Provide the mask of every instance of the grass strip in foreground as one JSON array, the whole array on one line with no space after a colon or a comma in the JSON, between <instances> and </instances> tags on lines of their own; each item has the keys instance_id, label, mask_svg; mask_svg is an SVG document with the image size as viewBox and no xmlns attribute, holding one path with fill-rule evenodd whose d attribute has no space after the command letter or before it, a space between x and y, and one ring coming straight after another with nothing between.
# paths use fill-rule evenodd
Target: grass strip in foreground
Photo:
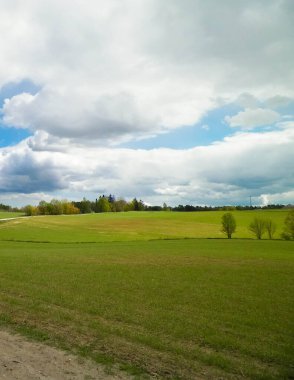
<instances>
[{"instance_id":1,"label":"grass strip in foreground","mask_svg":"<svg viewBox=\"0 0 294 380\"><path fill-rule=\"evenodd\" d=\"M92 244L49 244L6 242L0 242L0 312L1 324L67 349L71 349L102 362L122 362L131 371L139 369L166 378L216 378L287 379L292 375L293 345L293 272L294 266L292 242L279 241L221 240L197 240L123 242Z\"/></svg>"}]
</instances>

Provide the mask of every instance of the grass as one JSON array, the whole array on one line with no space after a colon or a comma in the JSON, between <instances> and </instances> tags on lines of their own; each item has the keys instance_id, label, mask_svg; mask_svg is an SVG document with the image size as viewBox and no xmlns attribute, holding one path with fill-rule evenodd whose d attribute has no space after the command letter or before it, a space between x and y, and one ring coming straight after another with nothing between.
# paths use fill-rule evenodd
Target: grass
<instances>
[{"instance_id":1,"label":"grass","mask_svg":"<svg viewBox=\"0 0 294 380\"><path fill-rule=\"evenodd\" d=\"M189 230L192 237L197 235L190 224L202 224L202 231L218 231L221 214L205 213L177 214L129 213L63 217L40 217L8 222L1 225L0 248L0 324L30 336L95 359L104 363L121 363L122 368L137 374L146 372L167 379L221 379L286 379L293 376L293 305L294 278L293 242L243 239L202 239L162 240L166 236L187 237ZM239 216L239 229L254 217L246 213ZM283 220L284 212L276 212L275 217ZM12 239L25 241L6 241L5 230ZM94 229L97 243L85 242L94 238ZM50 241L46 244L27 240ZM168 236L168 225L173 230ZM54 241L63 238L64 243ZM84 244L70 242L74 240Z\"/></svg>"},{"instance_id":2,"label":"grass","mask_svg":"<svg viewBox=\"0 0 294 380\"><path fill-rule=\"evenodd\" d=\"M0 222L1 220L2 219L18 217L23 216L25 215L21 212L9 212L0 210Z\"/></svg>"},{"instance_id":3,"label":"grass","mask_svg":"<svg viewBox=\"0 0 294 380\"><path fill-rule=\"evenodd\" d=\"M0 225L0 240L46 241L53 242L95 242L140 240L186 238L226 238L220 230L223 212L211 211L213 212L194 212L190 213L174 212L136 212L62 216L41 216L16 220ZM282 210L258 210L254 211L235 211L234 215L237 222L237 230L233 238L253 238L253 234L248 231L248 226L255 216L271 219L277 223L278 229L274 237L279 237L282 231L283 223L288 211Z\"/></svg>"}]
</instances>

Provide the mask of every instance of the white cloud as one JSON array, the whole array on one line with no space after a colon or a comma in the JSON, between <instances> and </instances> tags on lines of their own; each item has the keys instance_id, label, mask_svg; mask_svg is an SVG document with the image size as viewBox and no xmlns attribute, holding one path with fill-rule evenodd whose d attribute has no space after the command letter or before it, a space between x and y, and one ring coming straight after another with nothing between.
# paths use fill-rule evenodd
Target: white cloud
<instances>
[{"instance_id":1,"label":"white cloud","mask_svg":"<svg viewBox=\"0 0 294 380\"><path fill-rule=\"evenodd\" d=\"M277 123L277 126L280 128L287 129L285 128L290 128L294 129L294 120L288 120L290 121L285 121ZM294 117L292 116L291 116L292 118Z\"/></svg>"},{"instance_id":2,"label":"white cloud","mask_svg":"<svg viewBox=\"0 0 294 380\"><path fill-rule=\"evenodd\" d=\"M258 99L251 94L247 93L243 93L239 95L240 96L236 99L236 103L245 108L255 108L257 107L259 103Z\"/></svg>"},{"instance_id":3,"label":"white cloud","mask_svg":"<svg viewBox=\"0 0 294 380\"><path fill-rule=\"evenodd\" d=\"M293 99L290 98L285 96L276 95L276 96L270 98L266 100L266 104L269 108L273 108L273 109L289 105L292 101L293 103Z\"/></svg>"},{"instance_id":4,"label":"white cloud","mask_svg":"<svg viewBox=\"0 0 294 380\"><path fill-rule=\"evenodd\" d=\"M28 118L24 117L24 115L27 111L27 110L31 105L35 98L36 97L28 93L22 93L16 96L15 96L10 99L5 99L3 107L0 111L4 114L3 121L4 124L10 126L8 125L16 126L19 128L29 128L32 121Z\"/></svg>"},{"instance_id":5,"label":"white cloud","mask_svg":"<svg viewBox=\"0 0 294 380\"><path fill-rule=\"evenodd\" d=\"M140 111L135 99L129 95L124 93L120 93L113 95L105 95L82 98L80 98L80 93L75 89L71 90L67 89L59 93L53 92L49 89L45 89L35 95L25 94L17 95L5 101L2 111L4 114L3 120L6 125L15 125L19 127L28 127L33 131L43 130L55 136L81 139L80 138L104 140L118 137L131 135L135 133L139 134L144 132L148 133L156 123L156 119L152 119L152 115Z\"/></svg>"},{"instance_id":6,"label":"white cloud","mask_svg":"<svg viewBox=\"0 0 294 380\"><path fill-rule=\"evenodd\" d=\"M33 95L21 91L5 101L1 111L4 125L31 129L33 136L17 146L0 150L0 194L7 194L36 194L40 193L73 197L94 196L102 192L110 192L127 197L138 195L150 203L168 201L174 204L185 202L208 203L237 203L251 196L267 195L278 201L293 188L293 130L291 120L278 123L280 116L275 110L294 98L294 55L293 0L262 0L234 1L168 0L91 0L87 1L51 0L2 0L0 6L0 33L1 37L0 87L13 82L30 81L40 90ZM276 122L280 130L266 133L239 133L211 146L185 150L158 149L150 151L112 148L121 142L152 136L186 125L193 125L211 110L232 102L245 107L244 111L225 119L232 126L247 130Z\"/></svg>"},{"instance_id":7,"label":"white cloud","mask_svg":"<svg viewBox=\"0 0 294 380\"><path fill-rule=\"evenodd\" d=\"M282 193L270 194L263 194L259 197L257 199L257 204L260 204L264 206L271 204L276 204L278 203L287 205L288 204L293 204L294 196L294 190L290 190Z\"/></svg>"},{"instance_id":8,"label":"white cloud","mask_svg":"<svg viewBox=\"0 0 294 380\"><path fill-rule=\"evenodd\" d=\"M149 203L156 204L166 201L171 204L187 203L214 204L243 203L248 201L249 194L257 198L266 193L269 199L280 203L283 195L292 191L294 184L293 162L294 158L293 146L294 140L294 128L288 128L273 132L261 133L243 133L227 138L223 141L210 146L193 148L188 150L156 149L148 151L142 150L84 147L79 145L64 146L63 151L58 145L58 151L54 152L55 141L48 138L48 143L53 142L52 149L41 150L42 144L36 149L40 136L36 135L36 145L33 137L14 147L1 148L0 153L0 193L39 193L54 194L59 193L61 197L76 199L86 196L93 199L102 193L111 193L128 198L138 196Z\"/></svg>"},{"instance_id":9,"label":"white cloud","mask_svg":"<svg viewBox=\"0 0 294 380\"><path fill-rule=\"evenodd\" d=\"M241 111L237 114L233 116L226 116L225 121L232 127L240 127L246 129L252 129L260 126L271 125L275 123L280 119L280 115L276 112L269 109L257 108L253 109L247 108L243 111Z\"/></svg>"},{"instance_id":10,"label":"white cloud","mask_svg":"<svg viewBox=\"0 0 294 380\"><path fill-rule=\"evenodd\" d=\"M58 137L101 141L109 144L159 133L166 130L195 123L208 111L217 106L222 98L231 101L244 93L251 94L251 101L247 95L247 104L256 98L293 97L294 91L288 84L294 82L293 55L293 21L291 17L292 1L269 0L265 6L264 1L230 2L187 0L143 0L139 2L132 0L86 1L51 0L37 1L3 0L1 4L0 25L1 43L0 86L12 81L16 82L26 78L43 88L36 95L18 94L7 102L3 109L5 123L22 127L28 127L33 131L41 130Z\"/></svg>"}]
</instances>

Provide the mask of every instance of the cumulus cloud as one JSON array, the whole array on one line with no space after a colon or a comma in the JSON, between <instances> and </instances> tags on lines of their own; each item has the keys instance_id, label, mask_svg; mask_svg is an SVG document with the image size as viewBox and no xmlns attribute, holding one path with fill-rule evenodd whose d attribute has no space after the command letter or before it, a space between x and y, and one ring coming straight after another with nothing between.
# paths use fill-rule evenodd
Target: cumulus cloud
<instances>
[{"instance_id":1,"label":"cumulus cloud","mask_svg":"<svg viewBox=\"0 0 294 380\"><path fill-rule=\"evenodd\" d=\"M293 102L293 99L290 98L285 96L277 95L266 100L266 104L268 107L273 109L281 107L286 106Z\"/></svg>"},{"instance_id":2,"label":"cumulus cloud","mask_svg":"<svg viewBox=\"0 0 294 380\"><path fill-rule=\"evenodd\" d=\"M93 198L102 193L112 193L130 198L137 195L151 204L166 201L171 204L185 203L189 202L202 204L245 203L249 196L259 197L263 194L267 194L270 200L277 202L287 198L285 194L293 191L294 179L293 165L294 155L293 151L294 135L293 127L265 133L244 133L229 137L223 141L206 147L198 147L187 150L157 149L148 151L140 150L84 147L77 145L65 145L63 151L59 149L57 152L36 150L32 150L34 136L15 147L2 148L0 158L0 187L2 192L23 193L55 192L60 190L62 195L77 199L86 196Z\"/></svg>"},{"instance_id":3,"label":"cumulus cloud","mask_svg":"<svg viewBox=\"0 0 294 380\"><path fill-rule=\"evenodd\" d=\"M109 144L156 134L173 128L194 124L208 111L217 106L221 100L233 101L242 93L251 93L251 100L247 97L247 104L255 98L276 97L293 97L294 90L288 84L294 82L293 55L292 43L293 39L292 1L269 0L266 4L260 0L242 2L218 1L182 0L158 0L86 1L78 0L74 2L55 0L33 1L5 0L1 2L0 33L6 36L1 41L0 86L27 78L42 89L35 95L20 93L7 100L2 110L4 123L10 126L29 128L33 131L42 130L57 137L100 141Z\"/></svg>"},{"instance_id":4,"label":"cumulus cloud","mask_svg":"<svg viewBox=\"0 0 294 380\"><path fill-rule=\"evenodd\" d=\"M259 101L256 97L249 93L241 93L236 100L236 103L241 106L245 108L255 108L259 105Z\"/></svg>"},{"instance_id":5,"label":"cumulus cloud","mask_svg":"<svg viewBox=\"0 0 294 380\"><path fill-rule=\"evenodd\" d=\"M7 125L28 128L32 131L42 130L55 136L72 138L99 139L104 140L113 138L122 135L126 136L131 135L135 132L139 134L144 132L148 133L156 122L151 116L140 111L135 99L126 93L120 93L113 95L89 96L81 101L80 96L76 89L68 89L59 93L46 89L34 95L23 93L5 100L2 110L4 115L3 122Z\"/></svg>"},{"instance_id":6,"label":"cumulus cloud","mask_svg":"<svg viewBox=\"0 0 294 380\"><path fill-rule=\"evenodd\" d=\"M225 121L232 127L240 127L246 129L252 129L260 126L271 125L277 122L280 118L279 113L269 109L258 108L252 109L248 108L243 111L241 111L237 114L233 116L226 116Z\"/></svg>"},{"instance_id":7,"label":"cumulus cloud","mask_svg":"<svg viewBox=\"0 0 294 380\"><path fill-rule=\"evenodd\" d=\"M0 177L0 193L31 193L45 191L49 192L58 189L63 189L66 185L65 178L61 174L62 167L57 162L56 158L53 159L43 155L36 156L26 147L8 153L4 151L0 159L1 176Z\"/></svg>"},{"instance_id":8,"label":"cumulus cloud","mask_svg":"<svg viewBox=\"0 0 294 380\"><path fill-rule=\"evenodd\" d=\"M294 195L294 191L292 190L277 194L263 194L259 197L256 200L258 205L259 204L260 204L264 206L271 204L273 204L278 203L288 205L286 204L291 204L293 203Z\"/></svg>"},{"instance_id":9,"label":"cumulus cloud","mask_svg":"<svg viewBox=\"0 0 294 380\"><path fill-rule=\"evenodd\" d=\"M127 197L140 196L149 203L165 201L172 203L241 203L250 195L278 201L293 188L293 134L292 119L282 119L280 108L289 105L294 98L294 84L293 16L293 0L250 0L246 1L156 0L88 0L46 0L40 1L2 0L0 7L0 31L1 37L0 88L26 80L34 85L34 91L20 89L9 95L0 110L3 126L30 129L32 136L17 146L0 149L0 191L4 194L36 194L36 199L42 194L60 194L69 198L86 196L93 197L103 192L110 192ZM185 150L155 149L150 151L113 148L122 142L154 136L187 125L199 124L199 128L214 130L212 122L202 125L201 118L213 109L232 103L245 109L234 115L226 117L225 121L233 128L239 127L242 131L213 145ZM249 133L251 129L276 123L276 131L264 133Z\"/></svg>"},{"instance_id":10,"label":"cumulus cloud","mask_svg":"<svg viewBox=\"0 0 294 380\"><path fill-rule=\"evenodd\" d=\"M283 128L285 129L290 128L294 129L294 120L290 120L288 121L284 121L277 123L277 125L279 128ZM293 117L292 115L291 117Z\"/></svg>"},{"instance_id":11,"label":"cumulus cloud","mask_svg":"<svg viewBox=\"0 0 294 380\"><path fill-rule=\"evenodd\" d=\"M20 95L14 96L10 99L5 99L3 107L1 110L4 116L3 119L3 123L8 126L16 126L19 128L30 128L31 120L25 116L29 107L30 109L30 104L34 101L35 97L29 93L21 93Z\"/></svg>"}]
</instances>

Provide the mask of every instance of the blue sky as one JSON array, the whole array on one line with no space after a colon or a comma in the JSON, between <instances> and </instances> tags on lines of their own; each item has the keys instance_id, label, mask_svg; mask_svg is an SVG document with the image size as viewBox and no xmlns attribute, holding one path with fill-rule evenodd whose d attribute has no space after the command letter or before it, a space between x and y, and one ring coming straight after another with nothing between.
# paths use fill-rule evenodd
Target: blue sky
<instances>
[{"instance_id":1,"label":"blue sky","mask_svg":"<svg viewBox=\"0 0 294 380\"><path fill-rule=\"evenodd\" d=\"M27 92L32 94L36 94L40 88L29 80L24 79L20 82L10 82L4 85L0 90L0 108L2 108L6 98L10 98L20 93ZM3 147L11 145L15 145L32 134L28 129L19 128L15 128L6 126L4 122L0 118L0 147Z\"/></svg>"},{"instance_id":2,"label":"blue sky","mask_svg":"<svg viewBox=\"0 0 294 380\"><path fill-rule=\"evenodd\" d=\"M182 126L174 130L165 132L150 138L144 138L141 140L136 140L129 142L120 144L120 147L135 149L151 149L164 147L167 148L180 149L191 148L196 146L207 145L220 140L229 135L232 134L232 130L224 120L227 115L232 116L243 109L235 104L229 104L211 111L206 114L199 122L194 125L188 126ZM14 145L32 135L32 132L27 128L21 128L10 126L6 126L4 122L0 119L0 146L4 147ZM2 109L5 98L11 98L16 95L24 93L36 94L42 89L29 80L23 80L18 83L9 83L3 86L0 90L0 104Z\"/></svg>"},{"instance_id":3,"label":"blue sky","mask_svg":"<svg viewBox=\"0 0 294 380\"><path fill-rule=\"evenodd\" d=\"M18 0L12 8L10 0L3 0L0 6L1 57L0 68L0 202L19 205L57 198L80 199L84 197L94 199L104 192L127 198L139 197L149 204L246 204L251 195L255 204L294 203L294 135L294 50L293 1L264 0L249 0L245 2L205 2L198 0L143 1L122 0L119 4L114 0L77 2L69 9L66 1L48 0L26 4Z\"/></svg>"},{"instance_id":4,"label":"blue sky","mask_svg":"<svg viewBox=\"0 0 294 380\"><path fill-rule=\"evenodd\" d=\"M136 149L144 149L165 148L182 149L191 148L198 146L208 145L216 141L220 141L225 137L233 133L232 129L225 123L224 118L228 115L233 115L241 110L239 106L231 104L211 111L197 123L191 126L184 126L173 131L161 134L155 137L123 144L124 147Z\"/></svg>"}]
</instances>

